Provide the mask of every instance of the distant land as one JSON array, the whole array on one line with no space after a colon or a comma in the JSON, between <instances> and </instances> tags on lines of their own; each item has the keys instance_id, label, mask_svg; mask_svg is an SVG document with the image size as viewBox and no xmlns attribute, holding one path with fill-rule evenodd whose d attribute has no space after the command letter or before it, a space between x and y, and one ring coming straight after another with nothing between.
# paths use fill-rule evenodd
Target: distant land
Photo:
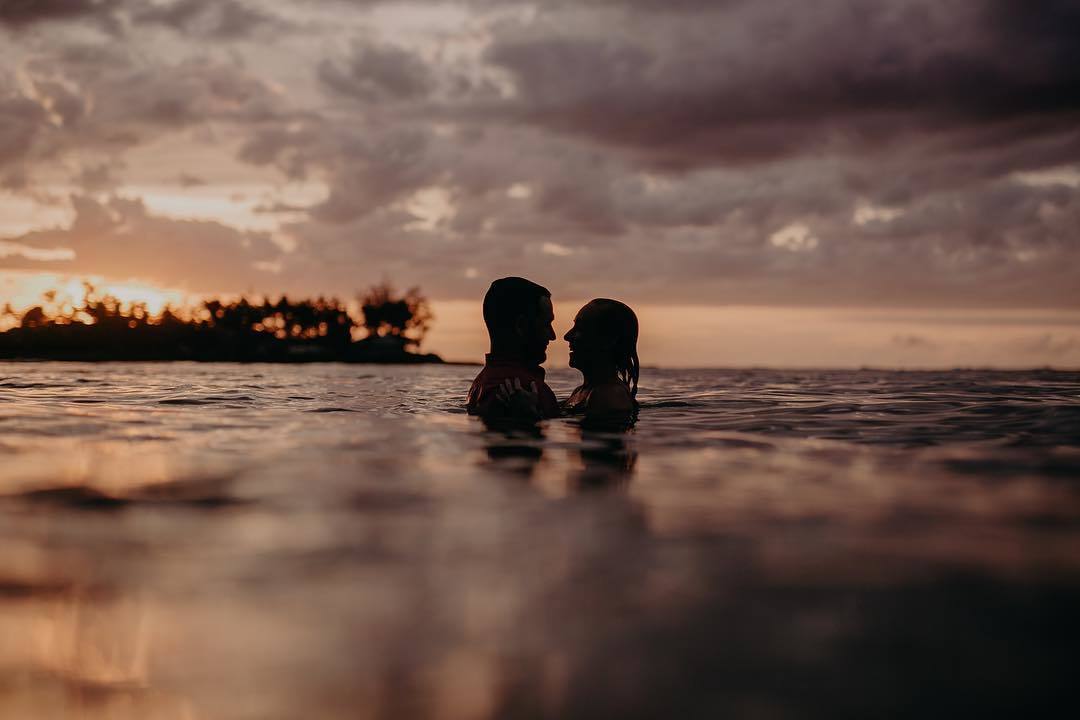
<instances>
[{"instance_id":1,"label":"distant land","mask_svg":"<svg viewBox=\"0 0 1080 720\"><path fill-rule=\"evenodd\" d=\"M444 363L435 353L420 353L418 349L433 317L426 299L414 288L399 296L386 282L358 297L362 317L354 319L343 302L335 298L261 300L255 303L243 297L235 301L206 300L199 307L180 310L167 307L157 314L150 314L143 303L122 304L110 296L98 297L89 284L80 303L45 292L42 304L18 314L6 306L0 314L10 327L0 334L0 360L268 362L290 363L333 362L396 364Z\"/></svg>"}]
</instances>

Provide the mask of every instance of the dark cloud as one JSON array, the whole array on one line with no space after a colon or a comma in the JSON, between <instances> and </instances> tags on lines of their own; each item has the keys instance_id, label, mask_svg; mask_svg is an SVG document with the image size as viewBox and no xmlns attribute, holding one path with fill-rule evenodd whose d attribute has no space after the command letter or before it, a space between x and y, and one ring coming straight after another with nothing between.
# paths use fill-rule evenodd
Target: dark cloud
<instances>
[{"instance_id":1,"label":"dark cloud","mask_svg":"<svg viewBox=\"0 0 1080 720\"><path fill-rule=\"evenodd\" d=\"M15 193L28 190L30 185L30 179L24 167L16 167L8 170L0 179L0 189Z\"/></svg>"},{"instance_id":2,"label":"dark cloud","mask_svg":"<svg viewBox=\"0 0 1080 720\"><path fill-rule=\"evenodd\" d=\"M90 21L116 35L124 34L125 28L143 26L159 26L202 39L235 39L245 37L263 28L284 29L288 25L280 18L251 3L234 0L174 0L167 2L147 2L143 0L0 0L0 24L20 29L33 24L51 21Z\"/></svg>"},{"instance_id":3,"label":"dark cloud","mask_svg":"<svg viewBox=\"0 0 1080 720\"><path fill-rule=\"evenodd\" d=\"M26 157L47 119L45 110L38 104L20 94L13 93L6 96L0 95L0 167L19 161Z\"/></svg>"},{"instance_id":4,"label":"dark cloud","mask_svg":"<svg viewBox=\"0 0 1080 720\"><path fill-rule=\"evenodd\" d=\"M430 92L434 85L434 78L427 64L411 52L392 46L378 46L356 43L351 55L343 65L329 61L322 62L318 68L318 77L325 86L334 92L363 101L372 102L383 100L406 100L421 97Z\"/></svg>"},{"instance_id":5,"label":"dark cloud","mask_svg":"<svg viewBox=\"0 0 1080 720\"><path fill-rule=\"evenodd\" d=\"M939 345L920 335L904 334L893 336L891 342L894 346L907 349L919 349L923 350L936 349Z\"/></svg>"},{"instance_id":6,"label":"dark cloud","mask_svg":"<svg viewBox=\"0 0 1080 720\"><path fill-rule=\"evenodd\" d=\"M109 12L119 5L119 0L0 0L0 23L17 27L41 21L71 19L95 15Z\"/></svg>"},{"instance_id":7,"label":"dark cloud","mask_svg":"<svg viewBox=\"0 0 1080 720\"><path fill-rule=\"evenodd\" d=\"M282 98L266 83L238 65L194 57L167 65L120 49L99 49L82 44L60 45L54 52L38 54L21 67L21 83L0 73L0 169L24 164L23 175L32 176L32 165L51 172L63 159L74 155L82 166L114 162L125 150L192 127L215 123L259 123L283 114Z\"/></svg>"},{"instance_id":8,"label":"dark cloud","mask_svg":"<svg viewBox=\"0 0 1080 720\"><path fill-rule=\"evenodd\" d=\"M259 8L255 5L234 0L177 0L170 3L146 6L136 5L131 15L132 21L144 25L157 25L200 38L235 39L245 37L263 28L283 29L286 25L282 19Z\"/></svg>"},{"instance_id":9,"label":"dark cloud","mask_svg":"<svg viewBox=\"0 0 1080 720\"><path fill-rule=\"evenodd\" d=\"M207 181L199 176L188 173L181 173L176 179L181 188L189 188L203 186L207 185Z\"/></svg>"},{"instance_id":10,"label":"dark cloud","mask_svg":"<svg viewBox=\"0 0 1080 720\"><path fill-rule=\"evenodd\" d=\"M195 58L165 67L133 67L127 72L92 85L87 89L99 96L106 106L99 108L94 119L100 124L111 123L115 126L145 124L153 126L176 127L211 121L255 122L275 114L276 96L264 82L240 67Z\"/></svg>"},{"instance_id":11,"label":"dark cloud","mask_svg":"<svg viewBox=\"0 0 1080 720\"><path fill-rule=\"evenodd\" d=\"M429 150L433 138L430 134L407 126L376 129L367 129L315 120L290 128L270 126L252 135L240 151L240 157L253 164L274 166L291 178L302 179L315 170L327 179L330 193L324 201L311 207L310 212L321 221L336 224L351 222L402 198L410 193L436 181L439 177L439 167L430 159Z\"/></svg>"},{"instance_id":12,"label":"dark cloud","mask_svg":"<svg viewBox=\"0 0 1080 720\"><path fill-rule=\"evenodd\" d=\"M123 167L123 163L99 163L83 167L74 179L76 183L83 191L91 193L114 190L120 182L114 173Z\"/></svg>"},{"instance_id":13,"label":"dark cloud","mask_svg":"<svg viewBox=\"0 0 1080 720\"><path fill-rule=\"evenodd\" d=\"M1036 134L1073 129L1080 117L1080 70L1075 41L1080 25L1075 2L1020 3L997 0L946 7L927 1L853 3L847 0L826 0L810 8L791 2L747 3L680 16L656 28L651 19L627 14L614 32L598 24L566 30L554 21L513 26L494 40L487 57L512 75L519 95L505 107L508 113L559 132L580 133L602 143L630 148L658 166L681 167L753 162L800 153L831 151L858 151L904 141L913 134L954 132L1004 124Z\"/></svg>"}]
</instances>

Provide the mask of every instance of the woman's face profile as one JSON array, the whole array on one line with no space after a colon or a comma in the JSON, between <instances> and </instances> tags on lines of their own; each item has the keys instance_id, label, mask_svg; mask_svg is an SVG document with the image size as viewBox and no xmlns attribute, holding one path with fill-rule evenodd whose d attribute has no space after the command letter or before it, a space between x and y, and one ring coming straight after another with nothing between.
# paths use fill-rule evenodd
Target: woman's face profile
<instances>
[{"instance_id":1,"label":"woman's face profile","mask_svg":"<svg viewBox=\"0 0 1080 720\"><path fill-rule=\"evenodd\" d=\"M606 355L609 349L609 343L600 331L600 310L591 304L586 304L575 317L573 326L564 336L570 347L569 366L580 369L591 365Z\"/></svg>"}]
</instances>

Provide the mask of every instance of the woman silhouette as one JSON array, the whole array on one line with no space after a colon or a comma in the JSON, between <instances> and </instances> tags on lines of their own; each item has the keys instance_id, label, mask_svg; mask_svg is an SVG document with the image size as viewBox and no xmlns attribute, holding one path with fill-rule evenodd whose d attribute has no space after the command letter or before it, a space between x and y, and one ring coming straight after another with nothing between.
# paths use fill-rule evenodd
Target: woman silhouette
<instances>
[{"instance_id":1,"label":"woman silhouette","mask_svg":"<svg viewBox=\"0 0 1080 720\"><path fill-rule=\"evenodd\" d=\"M566 414L583 414L588 419L613 419L632 420L638 406L636 399L639 375L639 362L637 353L638 321L633 311L625 304L614 300L601 298L590 301L576 315L573 326L564 337L570 347L569 364L583 373L583 382L562 405Z\"/></svg>"}]
</instances>

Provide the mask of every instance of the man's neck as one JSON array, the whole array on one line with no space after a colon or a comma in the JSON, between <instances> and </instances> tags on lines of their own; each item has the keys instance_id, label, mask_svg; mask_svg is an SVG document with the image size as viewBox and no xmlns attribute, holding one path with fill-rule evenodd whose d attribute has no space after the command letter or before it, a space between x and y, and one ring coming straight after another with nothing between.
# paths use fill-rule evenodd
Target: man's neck
<instances>
[{"instance_id":1,"label":"man's neck","mask_svg":"<svg viewBox=\"0 0 1080 720\"><path fill-rule=\"evenodd\" d=\"M528 366L533 366L537 364L526 359L524 354L520 349L514 348L507 348L492 346L488 354L488 359L495 361L507 363L515 363Z\"/></svg>"}]
</instances>

